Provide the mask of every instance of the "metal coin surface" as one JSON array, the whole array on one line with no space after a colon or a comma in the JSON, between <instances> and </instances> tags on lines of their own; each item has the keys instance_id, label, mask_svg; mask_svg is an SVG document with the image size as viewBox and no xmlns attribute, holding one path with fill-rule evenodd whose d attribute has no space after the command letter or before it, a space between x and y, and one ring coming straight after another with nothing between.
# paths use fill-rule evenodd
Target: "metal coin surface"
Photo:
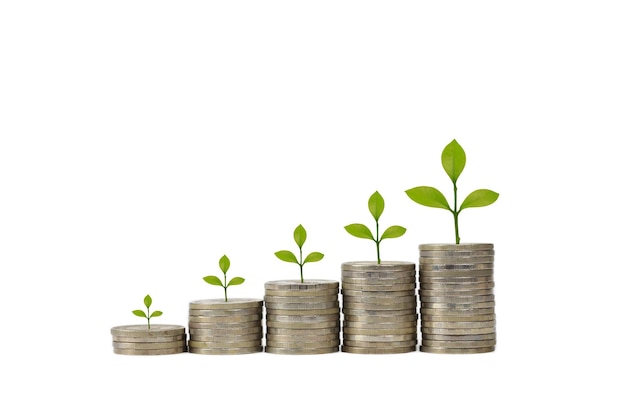
<instances>
[{"instance_id":1,"label":"metal coin surface","mask_svg":"<svg viewBox=\"0 0 626 417\"><path fill-rule=\"evenodd\" d=\"M422 308L431 309L435 309L439 308L444 309L460 309L458 310L477 308L486 308L495 307L495 302L487 302L465 303L442 303L444 302L436 303L422 302L421 305Z\"/></svg>"},{"instance_id":2,"label":"metal coin surface","mask_svg":"<svg viewBox=\"0 0 626 417\"><path fill-rule=\"evenodd\" d=\"M459 251L494 250L494 244L484 243L461 243L459 244L420 244L419 246L420 254L422 250L423 251Z\"/></svg>"},{"instance_id":3,"label":"metal coin surface","mask_svg":"<svg viewBox=\"0 0 626 417\"><path fill-rule=\"evenodd\" d=\"M334 308L323 309L319 309L295 310L273 309L266 309L266 315L287 315L291 316L306 315L321 315L319 316L328 315L340 314L340 310L339 306Z\"/></svg>"},{"instance_id":4,"label":"metal coin surface","mask_svg":"<svg viewBox=\"0 0 626 417\"><path fill-rule=\"evenodd\" d=\"M432 297L424 296L420 296L420 302L425 303L461 303L470 304L477 303L490 302L495 301L495 297L492 293L492 295L474 296L467 296L463 297L455 296L448 296L450 295Z\"/></svg>"},{"instance_id":5,"label":"metal coin surface","mask_svg":"<svg viewBox=\"0 0 626 417\"><path fill-rule=\"evenodd\" d=\"M387 335L391 336L396 335L407 335L409 334L416 335L417 331L417 327L396 328L376 329L367 329L359 328L343 327L343 335L353 335L376 336L383 336Z\"/></svg>"},{"instance_id":6,"label":"metal coin surface","mask_svg":"<svg viewBox=\"0 0 626 417\"><path fill-rule=\"evenodd\" d=\"M190 321L188 324L190 331L196 329L194 330L205 329L213 330L222 329L241 329L253 327L261 327L263 322L259 319L245 322L231 323L201 323Z\"/></svg>"},{"instance_id":7,"label":"metal coin surface","mask_svg":"<svg viewBox=\"0 0 626 417\"><path fill-rule=\"evenodd\" d=\"M335 308L339 307L339 300L330 302L310 303L284 303L266 302L266 308L269 309L295 310L317 310L322 309Z\"/></svg>"},{"instance_id":8,"label":"metal coin surface","mask_svg":"<svg viewBox=\"0 0 626 417\"><path fill-rule=\"evenodd\" d=\"M390 329L413 328L417 328L417 321L402 321L390 322L388 321L375 323L367 322L358 322L343 320L343 329L371 329L369 330L378 329Z\"/></svg>"},{"instance_id":9,"label":"metal coin surface","mask_svg":"<svg viewBox=\"0 0 626 417\"><path fill-rule=\"evenodd\" d=\"M493 289L489 289L469 290L460 291L450 290L449 289L443 290L430 290L420 289L418 293L421 297L447 297L445 296L454 297L467 297L480 296L493 295Z\"/></svg>"},{"instance_id":10,"label":"metal coin surface","mask_svg":"<svg viewBox=\"0 0 626 417\"><path fill-rule=\"evenodd\" d=\"M262 331L262 325L257 326L242 328L232 328L198 329L190 329L190 336L195 339L199 337L217 337L236 336L240 336L258 333Z\"/></svg>"},{"instance_id":11,"label":"metal coin surface","mask_svg":"<svg viewBox=\"0 0 626 417\"><path fill-rule=\"evenodd\" d=\"M416 288L416 283L404 284L391 285L385 284L367 285L355 284L343 283L342 288L346 290L371 291L401 291L412 290Z\"/></svg>"},{"instance_id":12,"label":"metal coin surface","mask_svg":"<svg viewBox=\"0 0 626 417\"><path fill-rule=\"evenodd\" d=\"M235 309L219 309L215 310L195 309L189 309L189 315L201 317L222 317L243 316L259 314L262 314L264 308L260 307L253 307L255 308Z\"/></svg>"},{"instance_id":13,"label":"metal coin surface","mask_svg":"<svg viewBox=\"0 0 626 417\"><path fill-rule=\"evenodd\" d=\"M495 339L491 340L475 341L435 341L426 339L422 339L422 346L434 347L443 348L479 348L492 347L496 345Z\"/></svg>"},{"instance_id":14,"label":"metal coin surface","mask_svg":"<svg viewBox=\"0 0 626 417\"><path fill-rule=\"evenodd\" d=\"M369 272L365 271L361 272L353 271L342 271L341 275L342 279L352 279L371 280L382 279L380 280L395 279L409 279L416 276L416 270L410 271L397 271L375 272Z\"/></svg>"},{"instance_id":15,"label":"metal coin surface","mask_svg":"<svg viewBox=\"0 0 626 417\"><path fill-rule=\"evenodd\" d=\"M136 343L116 342L112 342L113 347L117 349L133 349L137 350L154 349L165 349L182 348L186 345L184 341L174 341L176 342L171 342L151 343L153 342L145 343Z\"/></svg>"},{"instance_id":16,"label":"metal coin surface","mask_svg":"<svg viewBox=\"0 0 626 417\"><path fill-rule=\"evenodd\" d=\"M421 281L426 278L429 279L439 279L439 280L456 278L458 279L463 278L467 279L470 278L487 277L493 279L494 273L494 269L474 269L472 270L442 270L438 271L428 270L420 270L419 276L419 280Z\"/></svg>"},{"instance_id":17,"label":"metal coin surface","mask_svg":"<svg viewBox=\"0 0 626 417\"><path fill-rule=\"evenodd\" d=\"M310 348L311 349L303 348L305 349L288 348L268 347L264 348L267 353L280 354L292 354L296 355L313 354L324 354L338 352L340 347L336 346L337 347L320 348L316 349Z\"/></svg>"},{"instance_id":18,"label":"metal coin surface","mask_svg":"<svg viewBox=\"0 0 626 417\"><path fill-rule=\"evenodd\" d=\"M448 282L432 282L428 283L422 282L420 284L420 290L439 291L459 291L457 292L466 291L475 291L487 289L493 289L495 286L495 282L490 281L488 282L478 283Z\"/></svg>"},{"instance_id":19,"label":"metal coin surface","mask_svg":"<svg viewBox=\"0 0 626 417\"><path fill-rule=\"evenodd\" d=\"M492 250L456 251L436 250L422 250L419 252L420 258L441 257L466 257L473 258L471 257L494 256L496 251Z\"/></svg>"},{"instance_id":20,"label":"metal coin surface","mask_svg":"<svg viewBox=\"0 0 626 417\"><path fill-rule=\"evenodd\" d=\"M470 322L478 321L476 322L487 321L491 321L495 320L495 314L490 314L488 315L484 315L462 316L442 316L422 315L421 318L422 322L443 322L441 321L450 322Z\"/></svg>"},{"instance_id":21,"label":"metal coin surface","mask_svg":"<svg viewBox=\"0 0 626 417\"><path fill-rule=\"evenodd\" d=\"M317 292L318 291L339 288L339 281L313 280L308 280L304 282L293 280L279 280L277 281L270 281L265 283L264 286L265 290L292 291L297 290L302 291L306 291L308 290Z\"/></svg>"},{"instance_id":22,"label":"metal coin surface","mask_svg":"<svg viewBox=\"0 0 626 417\"><path fill-rule=\"evenodd\" d=\"M352 347L343 345L342 348L342 352L348 353L363 354L394 354L407 353L416 351L416 346L410 347L386 348Z\"/></svg>"},{"instance_id":23,"label":"metal coin surface","mask_svg":"<svg viewBox=\"0 0 626 417\"><path fill-rule=\"evenodd\" d=\"M263 318L262 314L248 314L250 315L245 315L237 316L239 315L227 316L216 316L212 317L204 316L197 316L189 315L189 323L200 324L228 323L239 323L255 321L259 321Z\"/></svg>"},{"instance_id":24,"label":"metal coin surface","mask_svg":"<svg viewBox=\"0 0 626 417\"><path fill-rule=\"evenodd\" d=\"M221 299L210 299L193 301L189 304L190 309L199 309L203 310L216 309L234 309L255 308L262 307L263 301L258 299L248 298L237 298L235 299L231 299L227 302Z\"/></svg>"},{"instance_id":25,"label":"metal coin surface","mask_svg":"<svg viewBox=\"0 0 626 417\"><path fill-rule=\"evenodd\" d=\"M408 302L392 304L385 304L363 303L349 302L351 303L344 303L344 314L348 310L372 310L376 311L387 310L393 310L414 309L418 306L416 302Z\"/></svg>"},{"instance_id":26,"label":"metal coin surface","mask_svg":"<svg viewBox=\"0 0 626 417\"><path fill-rule=\"evenodd\" d=\"M428 334L423 334L422 336L423 340L442 341L472 341L493 340L497 339L495 333L488 334L466 335L450 335Z\"/></svg>"},{"instance_id":27,"label":"metal coin surface","mask_svg":"<svg viewBox=\"0 0 626 417\"><path fill-rule=\"evenodd\" d=\"M447 329L443 328L422 327L420 332L424 335L428 334L445 335L470 335L487 334L491 334L495 333L495 325L494 327L478 328Z\"/></svg>"},{"instance_id":28,"label":"metal coin surface","mask_svg":"<svg viewBox=\"0 0 626 417\"><path fill-rule=\"evenodd\" d=\"M147 325L130 325L113 327L110 333L114 336L139 337L165 336L180 335L185 333L185 327L177 325L157 324L152 324L149 330Z\"/></svg>"},{"instance_id":29,"label":"metal coin surface","mask_svg":"<svg viewBox=\"0 0 626 417\"><path fill-rule=\"evenodd\" d=\"M417 300L417 298L414 294L410 296L396 297L380 297L358 296L343 296L343 306L358 304L370 304L374 305L385 304L390 304L397 305L409 303L415 303Z\"/></svg>"},{"instance_id":30,"label":"metal coin surface","mask_svg":"<svg viewBox=\"0 0 626 417\"><path fill-rule=\"evenodd\" d=\"M267 347L279 348L292 349L315 349L324 348L335 347L339 346L339 339L335 340L325 341L307 342L297 341L285 342L281 342L272 340L268 340L266 344Z\"/></svg>"},{"instance_id":31,"label":"metal coin surface","mask_svg":"<svg viewBox=\"0 0 626 417\"><path fill-rule=\"evenodd\" d=\"M473 257L420 257L419 264L422 265L434 264L445 265L474 264L486 264L484 263L493 264L494 262L494 256L477 256Z\"/></svg>"},{"instance_id":32,"label":"metal coin surface","mask_svg":"<svg viewBox=\"0 0 626 417\"><path fill-rule=\"evenodd\" d=\"M182 347L177 348L165 349L130 349L114 348L114 353L118 354L129 355L159 355L172 354L183 353L187 350Z\"/></svg>"},{"instance_id":33,"label":"metal coin surface","mask_svg":"<svg viewBox=\"0 0 626 417\"><path fill-rule=\"evenodd\" d=\"M213 348L208 349L202 348L189 348L189 352L194 354L217 355L228 355L245 354L261 352L263 351L263 346L255 346L254 347L240 348L219 348L221 349Z\"/></svg>"},{"instance_id":34,"label":"metal coin surface","mask_svg":"<svg viewBox=\"0 0 626 417\"><path fill-rule=\"evenodd\" d=\"M386 314L373 314L378 312L368 312L351 315L352 314L344 314L344 322L357 323L380 323L409 322L417 320L417 315L415 311L411 309L407 310L382 312L379 313L388 313Z\"/></svg>"},{"instance_id":35,"label":"metal coin surface","mask_svg":"<svg viewBox=\"0 0 626 417\"><path fill-rule=\"evenodd\" d=\"M440 348L425 346L420 346L420 352L434 353L455 354L461 354L484 353L491 352L495 351L495 346L491 347L477 348Z\"/></svg>"},{"instance_id":36,"label":"metal coin surface","mask_svg":"<svg viewBox=\"0 0 626 417\"><path fill-rule=\"evenodd\" d=\"M320 296L316 297L298 296L287 297L271 296L265 296L264 299L267 307L267 303L278 303L282 304L299 303L311 303L315 304L322 303L335 302L338 298L338 294L332 294L334 295Z\"/></svg>"},{"instance_id":37,"label":"metal coin surface","mask_svg":"<svg viewBox=\"0 0 626 417\"><path fill-rule=\"evenodd\" d=\"M339 320L339 313L334 315L322 315L300 316L276 315L267 315L267 320L275 322L308 322L306 323L321 322L335 321Z\"/></svg>"},{"instance_id":38,"label":"metal coin surface","mask_svg":"<svg viewBox=\"0 0 626 417\"><path fill-rule=\"evenodd\" d=\"M182 341L186 341L187 335L182 333L181 335L167 336L141 337L134 337L116 336L112 336L113 342L136 343L158 343L167 342Z\"/></svg>"},{"instance_id":39,"label":"metal coin surface","mask_svg":"<svg viewBox=\"0 0 626 417\"><path fill-rule=\"evenodd\" d=\"M412 262L394 261L381 261L380 265L377 262L363 261L358 261L354 262L346 262L341 264L341 270L344 271L396 271L415 270L416 265Z\"/></svg>"},{"instance_id":40,"label":"metal coin surface","mask_svg":"<svg viewBox=\"0 0 626 417\"><path fill-rule=\"evenodd\" d=\"M366 291L350 290L342 289L342 294L345 298L345 296L357 296L380 297L396 297L411 296L415 295L415 289L410 290L400 291Z\"/></svg>"},{"instance_id":41,"label":"metal coin surface","mask_svg":"<svg viewBox=\"0 0 626 417\"><path fill-rule=\"evenodd\" d=\"M189 348L195 348L210 349L215 348L220 349L243 348L249 348L262 345L261 338L255 340L239 341L232 341L228 342L224 341L203 341L189 340Z\"/></svg>"},{"instance_id":42,"label":"metal coin surface","mask_svg":"<svg viewBox=\"0 0 626 417\"><path fill-rule=\"evenodd\" d=\"M440 316L467 316L486 315L495 314L495 308L491 307L491 308L461 309L457 309L439 308L437 309L421 308L419 312L423 315Z\"/></svg>"},{"instance_id":43,"label":"metal coin surface","mask_svg":"<svg viewBox=\"0 0 626 417\"><path fill-rule=\"evenodd\" d=\"M390 342L371 342L359 341L345 340L343 345L352 347L384 348L414 347L417 345L417 337L410 340Z\"/></svg>"},{"instance_id":44,"label":"metal coin surface","mask_svg":"<svg viewBox=\"0 0 626 417\"><path fill-rule=\"evenodd\" d=\"M393 335L359 335L343 334L343 340L346 341L350 340L352 341L375 342L387 342L404 341L416 339L415 334Z\"/></svg>"},{"instance_id":45,"label":"metal coin surface","mask_svg":"<svg viewBox=\"0 0 626 417\"><path fill-rule=\"evenodd\" d=\"M345 284L358 285L398 285L405 285L417 282L416 281L416 276L414 275L410 277L387 278L383 279L379 278L360 278L342 277L342 288Z\"/></svg>"},{"instance_id":46,"label":"metal coin surface","mask_svg":"<svg viewBox=\"0 0 626 417\"><path fill-rule=\"evenodd\" d=\"M333 334L338 335L340 330L340 326L335 326L337 327L311 329L307 328L301 329L293 329L285 328L267 327L267 333L266 337L273 335L281 335L296 336L303 337L309 335L313 336L314 335L326 335Z\"/></svg>"},{"instance_id":47,"label":"metal coin surface","mask_svg":"<svg viewBox=\"0 0 626 417\"><path fill-rule=\"evenodd\" d=\"M280 328L287 329L311 329L332 328L339 327L339 320L334 321L314 322L305 322L301 323L297 322L278 322L270 320L267 320L266 324L268 328L268 332L270 327Z\"/></svg>"},{"instance_id":48,"label":"metal coin surface","mask_svg":"<svg viewBox=\"0 0 626 417\"><path fill-rule=\"evenodd\" d=\"M421 321L421 328L423 329L428 327L432 328L445 329L461 329L478 328L495 327L495 319L491 321L471 322L441 322Z\"/></svg>"},{"instance_id":49,"label":"metal coin surface","mask_svg":"<svg viewBox=\"0 0 626 417\"><path fill-rule=\"evenodd\" d=\"M229 335L213 336L215 335L207 336L203 336L195 335L190 340L201 342L214 342L219 343L237 341L262 340L263 332L258 332L254 333L242 335Z\"/></svg>"},{"instance_id":50,"label":"metal coin surface","mask_svg":"<svg viewBox=\"0 0 626 417\"><path fill-rule=\"evenodd\" d=\"M309 335L295 335L273 334L268 334L266 338L267 341L281 342L298 341L308 342L327 341L339 341L339 336L338 332L334 334L327 334L319 335L315 334Z\"/></svg>"}]
</instances>

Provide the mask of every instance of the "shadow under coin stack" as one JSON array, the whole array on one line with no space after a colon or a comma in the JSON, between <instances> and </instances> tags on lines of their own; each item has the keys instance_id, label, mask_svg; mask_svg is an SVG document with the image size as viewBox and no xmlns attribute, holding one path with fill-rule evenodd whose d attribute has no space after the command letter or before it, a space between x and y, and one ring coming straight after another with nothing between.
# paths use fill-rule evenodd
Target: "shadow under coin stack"
<instances>
[{"instance_id":1,"label":"shadow under coin stack","mask_svg":"<svg viewBox=\"0 0 626 417\"><path fill-rule=\"evenodd\" d=\"M263 333L262 320L263 300L238 298L227 301L214 299L194 301L190 303L189 316L189 353L214 355L225 354L242 354L262 352L262 337Z\"/></svg>"},{"instance_id":2,"label":"shadow under coin stack","mask_svg":"<svg viewBox=\"0 0 626 417\"><path fill-rule=\"evenodd\" d=\"M303 282L288 280L282 281L271 281L265 283L265 299L267 328L266 341L266 352L278 354L325 354L339 351L339 302L338 298L339 286L337 281L312 280Z\"/></svg>"},{"instance_id":3,"label":"shadow under coin stack","mask_svg":"<svg viewBox=\"0 0 626 417\"><path fill-rule=\"evenodd\" d=\"M403 262L349 262L342 264L342 292L344 320L343 325L343 340L342 351L350 353L378 354L405 353L415 351L417 343L416 284L416 276L415 263Z\"/></svg>"},{"instance_id":4,"label":"shadow under coin stack","mask_svg":"<svg viewBox=\"0 0 626 417\"><path fill-rule=\"evenodd\" d=\"M149 330L147 325L132 325L113 327L111 331L113 342L114 353L129 355L156 355L173 354L186 352L187 348L187 340L185 331L185 327L177 325L166 325L152 324Z\"/></svg>"},{"instance_id":5,"label":"shadow under coin stack","mask_svg":"<svg viewBox=\"0 0 626 417\"><path fill-rule=\"evenodd\" d=\"M422 343L419 351L434 353L481 353L494 351L496 343L495 320L495 300L493 292L494 283L493 276L494 252L492 244L420 244L420 269L419 267Z\"/></svg>"}]
</instances>

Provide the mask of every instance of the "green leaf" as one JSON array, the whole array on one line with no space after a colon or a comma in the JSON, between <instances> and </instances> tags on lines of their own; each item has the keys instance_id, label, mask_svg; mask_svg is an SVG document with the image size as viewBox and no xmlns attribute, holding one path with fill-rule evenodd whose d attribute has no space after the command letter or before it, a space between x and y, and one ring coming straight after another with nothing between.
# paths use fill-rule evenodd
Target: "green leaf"
<instances>
[{"instance_id":1,"label":"green leaf","mask_svg":"<svg viewBox=\"0 0 626 417\"><path fill-rule=\"evenodd\" d=\"M388 238L396 238L400 237L405 234L406 230L406 228L399 226L390 226L385 230L380 239L381 240Z\"/></svg>"},{"instance_id":2,"label":"green leaf","mask_svg":"<svg viewBox=\"0 0 626 417\"><path fill-rule=\"evenodd\" d=\"M146 313L144 311L140 310L133 310L132 313L137 316L140 317L147 318Z\"/></svg>"},{"instance_id":3,"label":"green leaf","mask_svg":"<svg viewBox=\"0 0 626 417\"><path fill-rule=\"evenodd\" d=\"M299 263L296 257L291 251L284 250L282 251L275 252L275 254L280 260L299 264Z\"/></svg>"},{"instance_id":4,"label":"green leaf","mask_svg":"<svg viewBox=\"0 0 626 417\"><path fill-rule=\"evenodd\" d=\"M301 249L306 240L307 236L306 230L304 228L301 224L295 228L293 236L296 243L300 249Z\"/></svg>"},{"instance_id":5,"label":"green leaf","mask_svg":"<svg viewBox=\"0 0 626 417\"><path fill-rule=\"evenodd\" d=\"M160 311L154 311L150 316L150 318L154 317L158 317L162 315L163 313Z\"/></svg>"},{"instance_id":6,"label":"green leaf","mask_svg":"<svg viewBox=\"0 0 626 417\"><path fill-rule=\"evenodd\" d=\"M495 202L498 198L499 194L493 191L486 189L480 189L474 191L467 196L463 202L460 207L459 212L465 208L478 207L482 207L487 206Z\"/></svg>"},{"instance_id":7,"label":"green leaf","mask_svg":"<svg viewBox=\"0 0 626 417\"><path fill-rule=\"evenodd\" d=\"M420 186L405 191L408 196L414 201L419 204L430 207L446 209L451 210L449 205L444 195L438 190L436 188L424 186Z\"/></svg>"},{"instance_id":8,"label":"green leaf","mask_svg":"<svg viewBox=\"0 0 626 417\"><path fill-rule=\"evenodd\" d=\"M152 298L148 295L146 295L144 299L144 304L147 308L151 308L150 307L152 303Z\"/></svg>"},{"instance_id":9,"label":"green leaf","mask_svg":"<svg viewBox=\"0 0 626 417\"><path fill-rule=\"evenodd\" d=\"M370 212L376 221L378 221L384 210L384 206L385 206L383 197L377 191L371 195L368 201L368 207Z\"/></svg>"},{"instance_id":10,"label":"green leaf","mask_svg":"<svg viewBox=\"0 0 626 417\"><path fill-rule=\"evenodd\" d=\"M219 261L219 266L223 273L226 274L230 266L230 262L229 258L225 255L221 257Z\"/></svg>"},{"instance_id":11,"label":"green leaf","mask_svg":"<svg viewBox=\"0 0 626 417\"><path fill-rule=\"evenodd\" d=\"M219 286L223 286L221 279L216 276L207 276L202 279L209 284Z\"/></svg>"},{"instance_id":12,"label":"green leaf","mask_svg":"<svg viewBox=\"0 0 626 417\"><path fill-rule=\"evenodd\" d=\"M444 149L441 156L442 166L454 184L464 169L466 162L466 155L463 149L457 141L453 139Z\"/></svg>"},{"instance_id":13,"label":"green leaf","mask_svg":"<svg viewBox=\"0 0 626 417\"><path fill-rule=\"evenodd\" d=\"M227 287L233 285L238 285L242 284L245 280L244 278L240 277L233 277L228 283Z\"/></svg>"},{"instance_id":14,"label":"green leaf","mask_svg":"<svg viewBox=\"0 0 626 417\"><path fill-rule=\"evenodd\" d=\"M347 232L356 237L374 240L373 234L368 227L362 224L351 224L344 227Z\"/></svg>"},{"instance_id":15,"label":"green leaf","mask_svg":"<svg viewBox=\"0 0 626 417\"><path fill-rule=\"evenodd\" d=\"M317 262L323 259L324 256L325 255L319 252L311 252L305 259L303 263L303 264L309 262Z\"/></svg>"}]
</instances>

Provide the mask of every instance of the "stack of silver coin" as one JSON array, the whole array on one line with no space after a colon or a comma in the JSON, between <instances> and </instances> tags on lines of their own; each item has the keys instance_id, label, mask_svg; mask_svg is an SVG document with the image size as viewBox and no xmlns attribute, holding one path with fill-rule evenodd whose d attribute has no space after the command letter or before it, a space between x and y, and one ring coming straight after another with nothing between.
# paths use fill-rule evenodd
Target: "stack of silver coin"
<instances>
[{"instance_id":1,"label":"stack of silver coin","mask_svg":"<svg viewBox=\"0 0 626 417\"><path fill-rule=\"evenodd\" d=\"M416 276L415 263L405 262L350 262L342 264L343 338L342 351L350 353L375 354L405 353L415 351L417 343L417 305L415 292L416 284Z\"/></svg>"},{"instance_id":2,"label":"stack of silver coin","mask_svg":"<svg viewBox=\"0 0 626 417\"><path fill-rule=\"evenodd\" d=\"M263 311L263 300L240 298L227 301L213 299L195 301L190 303L189 316L189 352L201 354L242 354L262 352L262 345L263 327L262 323Z\"/></svg>"},{"instance_id":3,"label":"stack of silver coin","mask_svg":"<svg viewBox=\"0 0 626 417\"><path fill-rule=\"evenodd\" d=\"M338 294L340 284L336 281L312 280L303 282L290 280L265 282L266 324L267 328L266 341L266 352L280 354L325 354L339 351L340 314Z\"/></svg>"},{"instance_id":4,"label":"stack of silver coin","mask_svg":"<svg viewBox=\"0 0 626 417\"><path fill-rule=\"evenodd\" d=\"M494 282L493 276L494 252L492 244L425 244L419 246L420 252L419 278L420 284L419 296L421 307L421 325L422 339L420 351L434 353L481 353L494 351L496 346Z\"/></svg>"},{"instance_id":5,"label":"stack of silver coin","mask_svg":"<svg viewBox=\"0 0 626 417\"><path fill-rule=\"evenodd\" d=\"M114 353L129 355L156 355L173 354L186 352L187 348L187 340L184 326L175 325L153 324L149 330L147 325L132 325L113 327L111 331L113 342Z\"/></svg>"}]
</instances>

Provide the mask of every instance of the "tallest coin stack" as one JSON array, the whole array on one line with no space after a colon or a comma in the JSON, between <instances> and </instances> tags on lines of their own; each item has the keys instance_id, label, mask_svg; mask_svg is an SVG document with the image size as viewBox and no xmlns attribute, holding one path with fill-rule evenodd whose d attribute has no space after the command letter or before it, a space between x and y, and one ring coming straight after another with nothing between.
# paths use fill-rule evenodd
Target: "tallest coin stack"
<instances>
[{"instance_id":1,"label":"tallest coin stack","mask_svg":"<svg viewBox=\"0 0 626 417\"><path fill-rule=\"evenodd\" d=\"M480 353L494 351L496 343L495 326L495 300L493 292L494 284L493 276L494 252L492 244L425 244L419 246L420 252L419 278L420 284L419 296L421 307L421 321L422 341L420 351L434 353Z\"/></svg>"}]
</instances>

